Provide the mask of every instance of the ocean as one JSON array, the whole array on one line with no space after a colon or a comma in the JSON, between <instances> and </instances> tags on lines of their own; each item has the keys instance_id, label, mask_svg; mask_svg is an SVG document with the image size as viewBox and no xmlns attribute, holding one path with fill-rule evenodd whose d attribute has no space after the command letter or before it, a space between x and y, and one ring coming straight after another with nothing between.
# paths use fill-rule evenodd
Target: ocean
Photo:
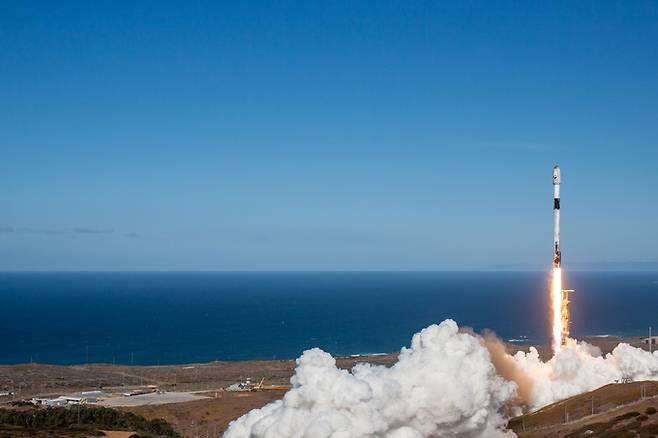
<instances>
[{"instance_id":1,"label":"ocean","mask_svg":"<svg viewBox=\"0 0 658 438\"><path fill-rule=\"evenodd\" d=\"M526 340L532 343L547 343L549 328L548 294L549 276L548 272L332 272L220 273L0 273L0 364L36 362L56 364L111 363L150 365L228 360L296 358L305 349L319 347L333 354L342 356L391 352L409 345L412 335L424 327L448 318L479 331L490 329L506 340ZM658 273L634 272L564 272L564 287L577 290L572 296L572 333L576 335L643 335L650 325L658 326Z\"/></svg>"}]
</instances>

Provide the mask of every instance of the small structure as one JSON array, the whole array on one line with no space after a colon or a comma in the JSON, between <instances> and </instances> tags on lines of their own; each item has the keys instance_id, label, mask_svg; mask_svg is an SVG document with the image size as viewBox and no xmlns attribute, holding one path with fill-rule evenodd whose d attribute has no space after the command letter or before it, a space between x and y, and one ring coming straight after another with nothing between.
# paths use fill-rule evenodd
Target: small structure
<instances>
[{"instance_id":1,"label":"small structure","mask_svg":"<svg viewBox=\"0 0 658 438\"><path fill-rule=\"evenodd\" d=\"M64 407L74 405L96 404L102 398L106 397L108 395L100 391L88 391L67 395L63 395L53 399L41 398L34 398L30 401L34 404L47 407Z\"/></svg>"},{"instance_id":2,"label":"small structure","mask_svg":"<svg viewBox=\"0 0 658 438\"><path fill-rule=\"evenodd\" d=\"M247 378L246 381L232 384L227 387L226 386L226 391L242 392L251 391L254 389L254 386L252 382L251 383L251 378Z\"/></svg>"},{"instance_id":3,"label":"small structure","mask_svg":"<svg viewBox=\"0 0 658 438\"><path fill-rule=\"evenodd\" d=\"M64 407L70 404L80 404L72 402L74 401L69 402L67 398L63 396L52 399L42 398L33 398L31 401L34 405L48 407Z\"/></svg>"},{"instance_id":4,"label":"small structure","mask_svg":"<svg viewBox=\"0 0 658 438\"><path fill-rule=\"evenodd\" d=\"M650 344L655 345L658 343L658 336L653 336L651 337L643 338L642 343L646 344Z\"/></svg>"},{"instance_id":5,"label":"small structure","mask_svg":"<svg viewBox=\"0 0 658 438\"><path fill-rule=\"evenodd\" d=\"M125 397L131 397L133 396L149 394L158 392L158 387L154 385L148 385L148 386L141 388L136 389L126 392L125 391L122 395Z\"/></svg>"}]
</instances>

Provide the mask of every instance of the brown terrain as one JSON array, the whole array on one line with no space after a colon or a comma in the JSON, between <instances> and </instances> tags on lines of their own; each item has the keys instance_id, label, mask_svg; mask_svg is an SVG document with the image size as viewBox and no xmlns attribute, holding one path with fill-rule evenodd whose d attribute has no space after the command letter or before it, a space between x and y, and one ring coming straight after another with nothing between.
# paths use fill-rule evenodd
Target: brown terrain
<instances>
[{"instance_id":1,"label":"brown terrain","mask_svg":"<svg viewBox=\"0 0 658 438\"><path fill-rule=\"evenodd\" d=\"M132 366L100 364L75 366L29 365L0 366L0 391L7 390L15 392L13 396L0 397L0 403L28 399L37 396L51 397L84 390L101 389L108 392L120 393L132 388L155 385L161 390L193 392L208 398L178 403L150 404L118 408L152 419L161 417L169 422L184 437L215 436L225 430L230 422L252 409L260 407L283 396L295 367L295 360L218 362L168 366ZM508 426L522 437L635 436L658 436L658 415L650 415L645 412L648 407L658 407L658 382L635 382L633 383L608 385L590 393L583 394L511 420ZM389 366L397 360L397 354L390 355L336 359L339 367L349 369L360 361ZM241 392L225 391L226 386L244 381L248 378L257 383L264 379L264 389ZM613 337L595 337L583 339L599 347L605 353L610 352L622 339ZM519 350L527 350L528 346L507 343L508 352L513 353ZM543 347L539 349L541 357L548 358L550 348ZM623 340L641 348L640 338ZM633 435L619 435L623 430L636 430ZM594 413L592 416L592 396L594 400Z\"/></svg>"},{"instance_id":2,"label":"brown terrain","mask_svg":"<svg viewBox=\"0 0 658 438\"><path fill-rule=\"evenodd\" d=\"M61 366L34 364L24 365L0 366L0 391L13 391L14 396L0 398L0 404L18 400L28 400L34 397L52 397L81 391L99 389L109 392L119 393L147 385L156 385L159 389L167 391L189 391L209 398L181 403L124 407L119 408L151 419L164 417L182 436L215 436L226 429L230 422L252 409L260 407L283 396L296 365L294 360L267 361L217 362L168 366L132 366L99 364L72 366ZM397 354L350 358L337 358L338 367L350 369L359 362L388 365L395 362ZM267 389L259 391L233 392L224 390L229 385L244 381L248 378L257 383L264 379L263 384Z\"/></svg>"},{"instance_id":3,"label":"brown terrain","mask_svg":"<svg viewBox=\"0 0 658 438\"><path fill-rule=\"evenodd\" d=\"M142 406L126 408L120 408L148 418L163 418L173 425L177 432L186 437L215 437L226 429L230 422L253 409L261 407L275 400L282 398L285 393L284 389L274 391L232 392L225 391L217 394L217 398L213 398L185 403L177 403L153 406Z\"/></svg>"},{"instance_id":4,"label":"brown terrain","mask_svg":"<svg viewBox=\"0 0 658 438\"><path fill-rule=\"evenodd\" d=\"M221 389L233 383L240 382L248 378L255 380L265 379L264 383L268 385L287 385L295 367L295 360L273 360L268 361L214 362L207 363L165 366L136 366L97 364L91 365L62 366L34 364L0 366L0 391L8 390L15 392L14 399L24 399L39 395L55 396L82 390L124 388L148 385L155 385L164 390L191 391L208 391ZM349 369L360 362L389 365L396 360L397 354L351 358L337 358L338 367Z\"/></svg>"},{"instance_id":5,"label":"brown terrain","mask_svg":"<svg viewBox=\"0 0 658 438\"><path fill-rule=\"evenodd\" d=\"M658 416L656 412L658 405L658 382L635 382L623 384L611 384L590 392L579 395L545 407L538 411L511 419L508 426L522 438L559 438L566 437L571 438L591 436L596 437L651 437L658 436Z\"/></svg>"}]
</instances>

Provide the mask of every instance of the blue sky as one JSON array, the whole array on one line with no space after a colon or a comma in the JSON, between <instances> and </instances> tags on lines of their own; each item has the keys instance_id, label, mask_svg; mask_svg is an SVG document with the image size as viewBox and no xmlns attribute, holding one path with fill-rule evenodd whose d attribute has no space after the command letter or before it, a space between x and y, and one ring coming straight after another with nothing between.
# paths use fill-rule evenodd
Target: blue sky
<instances>
[{"instance_id":1,"label":"blue sky","mask_svg":"<svg viewBox=\"0 0 658 438\"><path fill-rule=\"evenodd\" d=\"M0 3L0 270L379 270L542 269L551 263L552 215L551 167L558 162L563 170L563 259L565 267L603 269L621 267L658 269L658 2L162 2L4 2Z\"/></svg>"}]
</instances>

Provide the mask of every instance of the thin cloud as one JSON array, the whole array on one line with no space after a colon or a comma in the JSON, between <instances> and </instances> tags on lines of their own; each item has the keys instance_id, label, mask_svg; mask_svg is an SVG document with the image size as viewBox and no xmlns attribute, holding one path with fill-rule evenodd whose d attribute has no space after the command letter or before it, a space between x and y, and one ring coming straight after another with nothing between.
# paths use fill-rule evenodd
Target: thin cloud
<instances>
[{"instance_id":1,"label":"thin cloud","mask_svg":"<svg viewBox=\"0 0 658 438\"><path fill-rule=\"evenodd\" d=\"M24 227L0 226L0 234L25 235L35 235L58 236L73 236L96 235L107 235L115 233L113 229L105 228L80 227L66 228L42 228Z\"/></svg>"},{"instance_id":2,"label":"thin cloud","mask_svg":"<svg viewBox=\"0 0 658 438\"><path fill-rule=\"evenodd\" d=\"M77 227L72 229L72 232L76 234L111 234L115 231L111 229L101 229L91 228L81 227Z\"/></svg>"}]
</instances>

